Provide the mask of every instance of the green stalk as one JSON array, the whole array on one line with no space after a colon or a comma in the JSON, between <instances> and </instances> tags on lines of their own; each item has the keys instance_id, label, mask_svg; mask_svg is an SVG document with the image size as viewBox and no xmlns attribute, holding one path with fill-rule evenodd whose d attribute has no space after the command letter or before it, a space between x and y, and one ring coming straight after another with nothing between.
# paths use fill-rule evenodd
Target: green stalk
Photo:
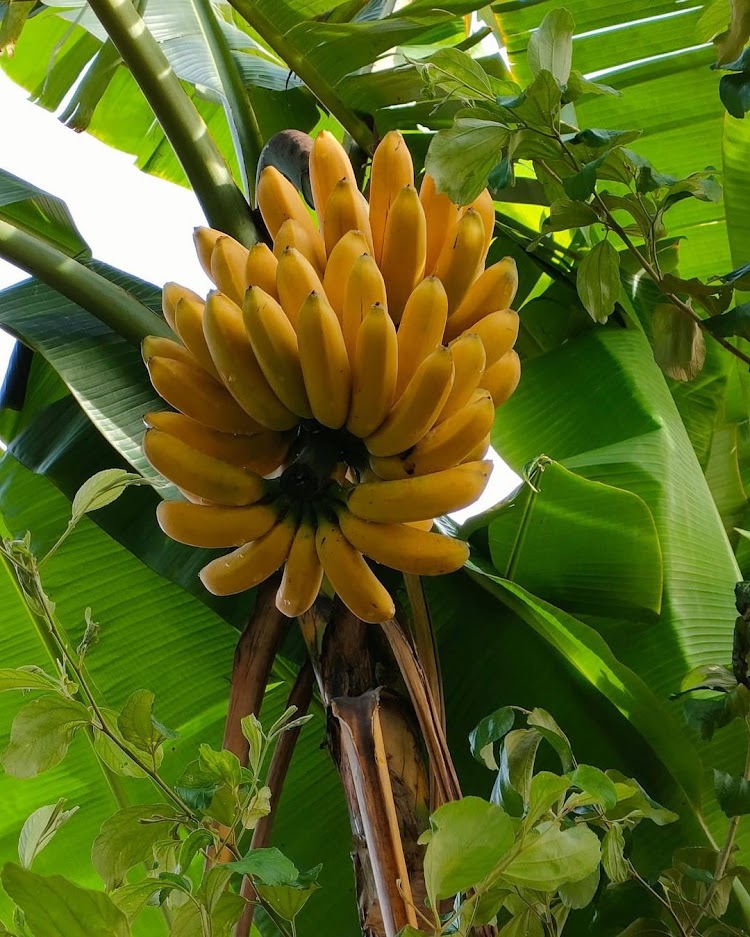
<instances>
[{"instance_id":1,"label":"green stalk","mask_svg":"<svg viewBox=\"0 0 750 937\"><path fill-rule=\"evenodd\" d=\"M366 152L372 152L374 140L373 133L366 123L337 96L329 84L320 74L311 62L278 29L270 17L261 11L255 0L229 0L231 5L305 84L322 105L336 118L355 141Z\"/></svg>"},{"instance_id":2,"label":"green stalk","mask_svg":"<svg viewBox=\"0 0 750 937\"><path fill-rule=\"evenodd\" d=\"M172 336L171 331L164 321L128 292L44 241L0 218L0 256L42 281L85 309L132 344L138 345L146 335Z\"/></svg>"},{"instance_id":3,"label":"green stalk","mask_svg":"<svg viewBox=\"0 0 750 937\"><path fill-rule=\"evenodd\" d=\"M221 153L210 135L207 127L167 60L161 48L149 31L130 0L91 0L89 5L107 32L146 98L177 155L203 209L210 225L231 235L248 247L257 242L258 236L247 202L236 185Z\"/></svg>"},{"instance_id":4,"label":"green stalk","mask_svg":"<svg viewBox=\"0 0 750 937\"><path fill-rule=\"evenodd\" d=\"M234 137L237 156L243 175L246 194L251 204L255 201L255 180L259 158L263 145L260 129L237 65L222 30L218 17L209 0L192 0L205 39L219 75L225 98L225 111Z\"/></svg>"}]
</instances>

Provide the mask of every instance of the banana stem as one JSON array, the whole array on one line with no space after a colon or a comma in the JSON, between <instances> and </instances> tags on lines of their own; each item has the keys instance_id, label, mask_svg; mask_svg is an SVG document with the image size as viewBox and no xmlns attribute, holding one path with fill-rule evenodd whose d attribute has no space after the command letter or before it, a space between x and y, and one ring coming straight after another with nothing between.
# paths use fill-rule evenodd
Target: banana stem
<instances>
[{"instance_id":1,"label":"banana stem","mask_svg":"<svg viewBox=\"0 0 750 937\"><path fill-rule=\"evenodd\" d=\"M138 345L146 335L172 336L171 332L164 320L129 293L88 267L48 244L43 240L0 218L0 256L45 283L85 309L132 344Z\"/></svg>"},{"instance_id":2,"label":"banana stem","mask_svg":"<svg viewBox=\"0 0 750 937\"><path fill-rule=\"evenodd\" d=\"M211 226L223 231L249 247L259 239L248 204L235 183L223 156L209 133L208 128L181 84L159 45L147 28L130 0L90 0L90 6L110 37L146 98L171 144L191 184Z\"/></svg>"},{"instance_id":3,"label":"banana stem","mask_svg":"<svg viewBox=\"0 0 750 937\"><path fill-rule=\"evenodd\" d=\"M229 0L231 5L305 84L322 105L337 119L348 133L365 152L372 152L374 141L374 134L364 121L337 96L327 81L319 73L310 60L303 55L259 8L259 4L251 0Z\"/></svg>"}]
</instances>

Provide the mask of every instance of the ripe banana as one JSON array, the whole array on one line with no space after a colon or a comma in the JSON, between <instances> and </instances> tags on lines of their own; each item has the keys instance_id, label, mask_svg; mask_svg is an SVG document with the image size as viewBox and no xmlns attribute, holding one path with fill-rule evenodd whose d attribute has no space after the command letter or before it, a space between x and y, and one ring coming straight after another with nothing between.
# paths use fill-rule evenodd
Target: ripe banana
<instances>
[{"instance_id":1,"label":"ripe banana","mask_svg":"<svg viewBox=\"0 0 750 937\"><path fill-rule=\"evenodd\" d=\"M229 507L221 505L205 505L176 501L162 501L157 508L157 520L163 532L173 540L191 546L206 548L223 548L239 546L261 537L277 523L277 509L271 504L261 503L243 507Z\"/></svg>"},{"instance_id":2,"label":"ripe banana","mask_svg":"<svg viewBox=\"0 0 750 937\"><path fill-rule=\"evenodd\" d=\"M387 133L376 149L373 157L370 176L369 203L369 214L375 259L380 262L387 216L393 202L402 188L414 185L414 172L411 156L403 136L396 130Z\"/></svg>"},{"instance_id":3,"label":"ripe banana","mask_svg":"<svg viewBox=\"0 0 750 937\"><path fill-rule=\"evenodd\" d=\"M427 532L406 524L370 522L357 517L342 507L338 514L340 530L353 547L377 563L414 575L440 575L453 572L463 566L469 555L469 548L465 542L436 533Z\"/></svg>"},{"instance_id":4,"label":"ripe banana","mask_svg":"<svg viewBox=\"0 0 750 937\"><path fill-rule=\"evenodd\" d=\"M194 244L199 262L205 274L212 279L211 264L211 258L215 245L219 238L226 236L224 232L218 230L213 228L203 226L199 226L194 229L193 236Z\"/></svg>"},{"instance_id":5,"label":"ripe banana","mask_svg":"<svg viewBox=\"0 0 750 937\"><path fill-rule=\"evenodd\" d=\"M174 311L179 300L183 298L187 298L194 302L203 304L203 299L197 294L188 288L173 282L169 282L163 287L162 294L162 308L165 319L172 330L176 331L174 323Z\"/></svg>"},{"instance_id":6,"label":"ripe banana","mask_svg":"<svg viewBox=\"0 0 750 937\"><path fill-rule=\"evenodd\" d=\"M485 390L478 390L472 401L421 438L414 448L401 456L393 456L386 458L371 458L371 466L380 478L387 480L423 475L443 471L464 461L482 442L493 425L495 409L490 394Z\"/></svg>"},{"instance_id":7,"label":"ripe banana","mask_svg":"<svg viewBox=\"0 0 750 937\"><path fill-rule=\"evenodd\" d=\"M267 491L267 482L256 474L221 461L198 451L175 436L155 429L147 429L143 441L143 451L150 463L157 471L176 485L192 494L217 504L232 506L241 506L253 504L261 499Z\"/></svg>"},{"instance_id":8,"label":"ripe banana","mask_svg":"<svg viewBox=\"0 0 750 937\"><path fill-rule=\"evenodd\" d=\"M442 282L433 275L423 280L414 290L407 301L398 330L398 376L395 397L399 398L419 366L426 357L437 349L441 343L447 316L447 297Z\"/></svg>"},{"instance_id":9,"label":"ripe banana","mask_svg":"<svg viewBox=\"0 0 750 937\"><path fill-rule=\"evenodd\" d=\"M489 249L491 241L494 236L495 220L495 212L493 199L488 189L484 189L480 195L467 207L476 211L481 217L484 225L485 233L485 240L484 251L482 257L483 263Z\"/></svg>"},{"instance_id":10,"label":"ripe banana","mask_svg":"<svg viewBox=\"0 0 750 937\"><path fill-rule=\"evenodd\" d=\"M342 329L350 363L354 360L359 329L366 314L375 303L385 308L387 303L385 284L377 264L371 254L363 254L357 259L352 267L346 286L342 317Z\"/></svg>"},{"instance_id":11,"label":"ripe banana","mask_svg":"<svg viewBox=\"0 0 750 937\"><path fill-rule=\"evenodd\" d=\"M520 357L514 350L508 352L486 370L481 380L481 384L491 394L495 407L500 406L512 395L519 383L521 371Z\"/></svg>"},{"instance_id":12,"label":"ripe banana","mask_svg":"<svg viewBox=\"0 0 750 937\"><path fill-rule=\"evenodd\" d=\"M266 428L281 431L290 429L297 424L298 418L278 398L266 379L256 358L246 332L241 309L220 293L214 292L209 294L204 315L204 331L211 355L226 387L241 407L259 424Z\"/></svg>"},{"instance_id":13,"label":"ripe banana","mask_svg":"<svg viewBox=\"0 0 750 937\"><path fill-rule=\"evenodd\" d=\"M448 299L449 314L457 308L470 286L476 278L483 259L485 232L483 221L478 212L469 209L460 219L451 237L447 240L439 257L434 273L443 283Z\"/></svg>"},{"instance_id":14,"label":"ripe banana","mask_svg":"<svg viewBox=\"0 0 750 937\"><path fill-rule=\"evenodd\" d=\"M198 362L189 350L178 342L161 336L146 336L141 343L141 352L144 363L148 365L151 359L158 357L180 362L192 368L198 367Z\"/></svg>"},{"instance_id":15,"label":"ripe banana","mask_svg":"<svg viewBox=\"0 0 750 937\"><path fill-rule=\"evenodd\" d=\"M489 451L491 443L491 435L489 432L480 443L462 461L464 463L473 462L485 459Z\"/></svg>"},{"instance_id":16,"label":"ripe banana","mask_svg":"<svg viewBox=\"0 0 750 937\"><path fill-rule=\"evenodd\" d=\"M165 401L185 415L221 432L246 434L251 435L265 428L244 411L222 385L195 364L189 364L163 357L152 357L147 362L150 379L156 391Z\"/></svg>"},{"instance_id":17,"label":"ripe banana","mask_svg":"<svg viewBox=\"0 0 750 937\"><path fill-rule=\"evenodd\" d=\"M492 461L485 460L467 463L436 473L392 481L367 482L351 488L348 493L347 506L352 513L361 518L384 523L400 523L432 518L466 507L480 496L487 484L492 468Z\"/></svg>"},{"instance_id":18,"label":"ripe banana","mask_svg":"<svg viewBox=\"0 0 750 937\"><path fill-rule=\"evenodd\" d=\"M445 341L450 341L466 330L471 329L479 319L496 310L508 309L516 293L518 282L517 268L514 259L506 257L485 270L471 285L458 308L450 314L446 328Z\"/></svg>"},{"instance_id":19,"label":"ripe banana","mask_svg":"<svg viewBox=\"0 0 750 937\"><path fill-rule=\"evenodd\" d=\"M288 247L282 252L277 269L277 292L282 306L292 325L296 327L300 308L305 299L314 291L321 295L325 295L321 282L314 268L300 252L294 248Z\"/></svg>"},{"instance_id":20,"label":"ripe banana","mask_svg":"<svg viewBox=\"0 0 750 937\"><path fill-rule=\"evenodd\" d=\"M215 595L231 595L248 590L266 579L282 565L287 557L295 535L296 523L290 514L281 519L264 535L232 552L209 563L200 572L201 580L208 591Z\"/></svg>"},{"instance_id":21,"label":"ripe banana","mask_svg":"<svg viewBox=\"0 0 750 937\"><path fill-rule=\"evenodd\" d=\"M427 228L427 240L425 270L426 275L432 275L448 235L454 230L459 218L459 208L447 195L437 192L434 180L429 174L425 173L422 180L419 194L426 218Z\"/></svg>"},{"instance_id":22,"label":"ripe banana","mask_svg":"<svg viewBox=\"0 0 750 937\"><path fill-rule=\"evenodd\" d=\"M386 310L380 305L373 305L366 315L358 332L355 353L352 359L352 383L351 402L346 427L354 435L363 439L375 432L388 415L393 401L398 365L398 345L395 327Z\"/></svg>"},{"instance_id":23,"label":"ripe banana","mask_svg":"<svg viewBox=\"0 0 750 937\"><path fill-rule=\"evenodd\" d=\"M319 517L316 540L318 555L329 581L341 599L351 612L363 621L374 623L385 621L393 617L395 608L392 598L370 569L360 552L353 547L344 536L337 524L324 517Z\"/></svg>"},{"instance_id":24,"label":"ripe banana","mask_svg":"<svg viewBox=\"0 0 750 937\"><path fill-rule=\"evenodd\" d=\"M216 380L221 380L208 350L203 331L203 316L205 305L203 300L197 302L188 297L183 297L178 302L174 311L174 327L181 340L202 368L212 375Z\"/></svg>"},{"instance_id":25,"label":"ripe banana","mask_svg":"<svg viewBox=\"0 0 750 937\"><path fill-rule=\"evenodd\" d=\"M327 299L341 321L342 321L346 285L354 263L361 255L369 252L369 247L365 236L359 231L349 231L338 242L328 258L323 279L323 288Z\"/></svg>"},{"instance_id":26,"label":"ripe banana","mask_svg":"<svg viewBox=\"0 0 750 937\"><path fill-rule=\"evenodd\" d=\"M371 454L377 456L395 455L410 448L430 429L444 405L452 386L454 369L451 353L447 348L441 346L422 362L403 394L380 427L364 441Z\"/></svg>"},{"instance_id":27,"label":"ripe banana","mask_svg":"<svg viewBox=\"0 0 750 937\"><path fill-rule=\"evenodd\" d=\"M276 284L278 260L267 245L260 242L249 249L245 275L246 286L257 286L275 299L278 299Z\"/></svg>"},{"instance_id":28,"label":"ripe banana","mask_svg":"<svg viewBox=\"0 0 750 937\"><path fill-rule=\"evenodd\" d=\"M439 423L456 413L468 403L478 386L486 365L486 355L484 345L481 338L475 333L468 332L452 342L449 346L454 362L454 379L451 391L442 410L437 419Z\"/></svg>"},{"instance_id":29,"label":"ripe banana","mask_svg":"<svg viewBox=\"0 0 750 937\"><path fill-rule=\"evenodd\" d=\"M355 183L346 177L338 181L332 190L324 207L322 227L326 251L329 256L338 242L348 231L357 230L362 232L368 244L368 250L372 252L372 237L369 220L368 205Z\"/></svg>"},{"instance_id":30,"label":"ripe banana","mask_svg":"<svg viewBox=\"0 0 750 937\"><path fill-rule=\"evenodd\" d=\"M311 607L317 597L322 582L323 570L317 553L316 542L316 528L311 518L304 518L298 527L285 564L282 580L276 595L276 606L286 617L293 618L303 614Z\"/></svg>"},{"instance_id":31,"label":"ripe banana","mask_svg":"<svg viewBox=\"0 0 750 937\"><path fill-rule=\"evenodd\" d=\"M280 228L274 240L273 252L278 260L285 248L292 247L299 251L313 267L320 278L324 271L323 267L318 266L320 254L324 252L324 246L320 234L316 232L318 239L314 239L309 229L300 224L297 220L290 218L285 221Z\"/></svg>"},{"instance_id":32,"label":"ripe banana","mask_svg":"<svg viewBox=\"0 0 750 937\"><path fill-rule=\"evenodd\" d=\"M282 464L289 446L289 437L285 434L265 431L249 436L218 432L179 413L165 410L144 414L144 421L147 426L175 436L194 449L226 463L247 469L259 475L268 475Z\"/></svg>"},{"instance_id":33,"label":"ripe banana","mask_svg":"<svg viewBox=\"0 0 750 937\"><path fill-rule=\"evenodd\" d=\"M417 284L423 277L425 266L426 240L426 224L424 210L415 189L404 185L391 205L386 222L380 267L386 284L389 311L395 322L399 322L408 299Z\"/></svg>"},{"instance_id":34,"label":"ripe banana","mask_svg":"<svg viewBox=\"0 0 750 937\"><path fill-rule=\"evenodd\" d=\"M274 299L257 287L252 287L247 292L243 306L243 317L248 337L257 361L267 381L278 398L293 413L300 417L311 418L312 414L305 387L300 360L297 335L292 324L283 309Z\"/></svg>"},{"instance_id":35,"label":"ripe banana","mask_svg":"<svg viewBox=\"0 0 750 937\"><path fill-rule=\"evenodd\" d=\"M259 178L256 195L263 220L272 238L275 238L284 221L292 217L309 231L313 243L319 243L316 238L319 233L312 218L295 187L275 167L267 166L262 171ZM325 264L325 252L317 257L317 266L322 268Z\"/></svg>"},{"instance_id":36,"label":"ripe banana","mask_svg":"<svg viewBox=\"0 0 750 937\"><path fill-rule=\"evenodd\" d=\"M336 429L344 424L348 415L351 382L349 361L340 324L336 315L323 296L313 291L300 308L297 329L301 363L307 395L316 420L326 426Z\"/></svg>"},{"instance_id":37,"label":"ripe banana","mask_svg":"<svg viewBox=\"0 0 750 937\"><path fill-rule=\"evenodd\" d=\"M218 239L211 254L211 277L217 288L234 302L240 305L244 296L246 285L246 270L249 250L233 238L225 236Z\"/></svg>"},{"instance_id":38,"label":"ripe banana","mask_svg":"<svg viewBox=\"0 0 750 937\"><path fill-rule=\"evenodd\" d=\"M512 348L517 338L519 329L519 317L517 313L511 310L494 312L475 323L471 330L481 338L485 348L486 358L485 367L488 369Z\"/></svg>"},{"instance_id":39,"label":"ripe banana","mask_svg":"<svg viewBox=\"0 0 750 937\"><path fill-rule=\"evenodd\" d=\"M356 188L357 184L349 157L339 141L329 131L321 131L314 139L310 154L309 165L310 182L313 196L313 201L321 229L323 225L324 210L333 189L340 180L346 179Z\"/></svg>"}]
</instances>

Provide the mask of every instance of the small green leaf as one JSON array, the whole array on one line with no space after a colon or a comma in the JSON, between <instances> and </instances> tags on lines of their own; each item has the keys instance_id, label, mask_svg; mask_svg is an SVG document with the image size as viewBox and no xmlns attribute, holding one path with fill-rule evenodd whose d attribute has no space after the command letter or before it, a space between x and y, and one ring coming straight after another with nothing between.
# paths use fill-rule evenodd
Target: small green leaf
<instances>
[{"instance_id":1,"label":"small green leaf","mask_svg":"<svg viewBox=\"0 0 750 937\"><path fill-rule=\"evenodd\" d=\"M750 109L750 72L738 72L738 73L723 75L719 83L719 93L720 99L730 116L739 119L743 119L745 115Z\"/></svg>"},{"instance_id":2,"label":"small green leaf","mask_svg":"<svg viewBox=\"0 0 750 937\"><path fill-rule=\"evenodd\" d=\"M49 690L55 686L55 679L38 668L22 668L12 669L0 669L0 692L11 690Z\"/></svg>"},{"instance_id":3,"label":"small green leaf","mask_svg":"<svg viewBox=\"0 0 750 937\"><path fill-rule=\"evenodd\" d=\"M494 770L498 769L494 754L494 743L503 738L513 727L515 716L513 707L502 707L483 719L479 723L470 734L469 739L471 752L475 759L486 765L489 769Z\"/></svg>"},{"instance_id":4,"label":"small green leaf","mask_svg":"<svg viewBox=\"0 0 750 937\"><path fill-rule=\"evenodd\" d=\"M713 773L714 779L714 788L718 803L722 810L728 817L741 816L750 813L750 781L740 778L735 778L724 772L714 769Z\"/></svg>"},{"instance_id":5,"label":"small green leaf","mask_svg":"<svg viewBox=\"0 0 750 937\"><path fill-rule=\"evenodd\" d=\"M720 337L727 337L736 336L750 339L750 303L744 303L718 315L712 316L705 320L706 328L714 335Z\"/></svg>"},{"instance_id":6,"label":"small green leaf","mask_svg":"<svg viewBox=\"0 0 750 937\"><path fill-rule=\"evenodd\" d=\"M553 805L568 789L571 781L566 777L561 777L550 772L541 771L533 776L529 792L527 813L524 819L524 827L529 828L534 826Z\"/></svg>"},{"instance_id":7,"label":"small green leaf","mask_svg":"<svg viewBox=\"0 0 750 937\"><path fill-rule=\"evenodd\" d=\"M426 171L434 178L437 191L447 194L451 200L460 205L468 204L479 195L486 185L488 175L501 159L509 138L509 130L498 122L468 117L456 118L452 127L438 132L432 139L425 163Z\"/></svg>"},{"instance_id":8,"label":"small green leaf","mask_svg":"<svg viewBox=\"0 0 750 937\"><path fill-rule=\"evenodd\" d=\"M94 867L109 889L119 886L124 881L126 873L137 864L144 863L149 867L153 866L155 850L158 845L167 842L179 842L175 831L176 811L167 804L140 805L124 808L105 821L92 845L92 860Z\"/></svg>"},{"instance_id":9,"label":"small green leaf","mask_svg":"<svg viewBox=\"0 0 750 937\"><path fill-rule=\"evenodd\" d=\"M520 121L532 128L550 131L555 129L557 125L561 101L561 90L550 70L542 69L537 75L532 83L524 92L518 104L513 106L512 111Z\"/></svg>"},{"instance_id":10,"label":"small green leaf","mask_svg":"<svg viewBox=\"0 0 750 937\"><path fill-rule=\"evenodd\" d=\"M237 873L246 875L263 884L272 886L281 885L292 885L298 880L299 872L295 865L279 850L275 846L250 850L242 859L234 862L226 863L223 867Z\"/></svg>"},{"instance_id":11,"label":"small green leaf","mask_svg":"<svg viewBox=\"0 0 750 937\"><path fill-rule=\"evenodd\" d=\"M574 201L569 198L564 198L551 203L549 217L543 222L543 231L557 231L580 227L585 227L597 221L598 217L592 208L585 203Z\"/></svg>"},{"instance_id":12,"label":"small green leaf","mask_svg":"<svg viewBox=\"0 0 750 937\"><path fill-rule=\"evenodd\" d=\"M623 785L622 792L618 791L618 802L614 807L607 811L607 817L612 820L633 820L648 819L660 826L671 824L679 819L678 815L660 805L650 797L635 779L629 778L614 769L606 770L607 776L614 782L616 787Z\"/></svg>"},{"instance_id":13,"label":"small green leaf","mask_svg":"<svg viewBox=\"0 0 750 937\"><path fill-rule=\"evenodd\" d=\"M554 749L557 753L564 771L568 770L572 767L573 761L572 749L569 740L556 721L546 710L535 708L528 717L527 722L529 726L533 726Z\"/></svg>"},{"instance_id":14,"label":"small green leaf","mask_svg":"<svg viewBox=\"0 0 750 937\"><path fill-rule=\"evenodd\" d=\"M317 883L317 878L322 866L318 866L303 875L299 876L297 882L292 885L264 885L256 882L255 887L258 893L280 917L287 921L293 921L305 905L314 892L320 887Z\"/></svg>"},{"instance_id":15,"label":"small green leaf","mask_svg":"<svg viewBox=\"0 0 750 937\"><path fill-rule=\"evenodd\" d=\"M423 931L415 929L411 925L407 925L406 927L399 931L397 937L429 937Z\"/></svg>"},{"instance_id":16,"label":"small green leaf","mask_svg":"<svg viewBox=\"0 0 750 937\"><path fill-rule=\"evenodd\" d=\"M638 130L632 130L624 131L589 128L578 131L567 142L574 145L581 144L594 148L620 146L633 141L641 135L642 131Z\"/></svg>"},{"instance_id":17,"label":"small green leaf","mask_svg":"<svg viewBox=\"0 0 750 937\"><path fill-rule=\"evenodd\" d=\"M3 768L9 775L19 778L32 777L53 767L63 759L77 731L91 722L90 714L83 704L61 696L46 696L25 705L18 713L12 725L10 742L2 757Z\"/></svg>"},{"instance_id":18,"label":"small green leaf","mask_svg":"<svg viewBox=\"0 0 750 937\"><path fill-rule=\"evenodd\" d=\"M220 784L226 784L232 788L237 788L242 782L242 770L238 757L228 750L216 751L206 744L202 744L199 749L199 765L205 777L211 777Z\"/></svg>"},{"instance_id":19,"label":"small green leaf","mask_svg":"<svg viewBox=\"0 0 750 937\"><path fill-rule=\"evenodd\" d=\"M612 884L620 884L628 880L631 875L630 865L624 856L625 844L624 835L620 826L616 824L608 828L602 842L602 865L607 876Z\"/></svg>"},{"instance_id":20,"label":"small green leaf","mask_svg":"<svg viewBox=\"0 0 750 937\"><path fill-rule=\"evenodd\" d=\"M575 882L567 882L560 886L558 893L565 907L576 910L587 907L593 900L599 886L600 878L600 871L598 865L587 877Z\"/></svg>"},{"instance_id":21,"label":"small green leaf","mask_svg":"<svg viewBox=\"0 0 750 937\"><path fill-rule=\"evenodd\" d=\"M420 67L428 67L430 84L449 96L454 95L463 99L494 99L493 89L488 75L478 62L462 51L451 48L439 50L421 63Z\"/></svg>"},{"instance_id":22,"label":"small green leaf","mask_svg":"<svg viewBox=\"0 0 750 937\"><path fill-rule=\"evenodd\" d=\"M188 870L195 856L201 851L211 846L214 841L212 834L207 829L198 829L191 832L185 840L181 843L178 859L179 870L184 873Z\"/></svg>"},{"instance_id":23,"label":"small green leaf","mask_svg":"<svg viewBox=\"0 0 750 937\"><path fill-rule=\"evenodd\" d=\"M467 797L441 806L430 818L431 830L424 862L426 888L434 908L439 900L465 891L484 879L508 852L513 844L513 826L510 818L502 808L476 797Z\"/></svg>"},{"instance_id":24,"label":"small green leaf","mask_svg":"<svg viewBox=\"0 0 750 937\"><path fill-rule=\"evenodd\" d=\"M160 899L159 904L174 890L178 889L176 882L160 878L149 878L137 883L124 885L112 891L109 896L131 922L144 910L157 894Z\"/></svg>"},{"instance_id":25,"label":"small green leaf","mask_svg":"<svg viewBox=\"0 0 750 937\"><path fill-rule=\"evenodd\" d=\"M213 937L231 937L235 927L247 903L245 899L237 894L226 892L221 894L213 909L209 912L210 922L210 932ZM205 919L201 913L201 909L191 902L187 902L177 909L173 916L170 932L170 937L206 937Z\"/></svg>"},{"instance_id":26,"label":"small green leaf","mask_svg":"<svg viewBox=\"0 0 750 937\"><path fill-rule=\"evenodd\" d=\"M106 767L118 776L141 778L146 776L144 772L123 749L124 743L116 728L116 718L117 714L109 710L100 710L109 721L108 725L109 733L102 732L97 728L93 728L94 744L94 749L97 755ZM118 741L113 740L112 735L116 737Z\"/></svg>"},{"instance_id":27,"label":"small green leaf","mask_svg":"<svg viewBox=\"0 0 750 937\"><path fill-rule=\"evenodd\" d=\"M554 891L567 882L576 882L590 875L597 867L601 858L600 842L595 833L586 826L576 826L562 831L556 824L550 824L542 833L527 834L518 852L503 872L504 879L517 886L531 888L538 891Z\"/></svg>"},{"instance_id":28,"label":"small green leaf","mask_svg":"<svg viewBox=\"0 0 750 937\"><path fill-rule=\"evenodd\" d=\"M241 822L244 828L248 830L254 830L261 818L269 815L271 808L271 791L269 787L263 786L251 797L242 811Z\"/></svg>"},{"instance_id":29,"label":"small green leaf","mask_svg":"<svg viewBox=\"0 0 750 937\"><path fill-rule=\"evenodd\" d=\"M730 704L729 694L722 694L721 696L708 699L685 699L683 710L687 725L699 732L703 741L710 741L717 729L722 728L729 724L736 716Z\"/></svg>"},{"instance_id":30,"label":"small green leaf","mask_svg":"<svg viewBox=\"0 0 750 937\"><path fill-rule=\"evenodd\" d=\"M241 719L241 729L243 734L249 745L248 764L251 770L257 774L260 770L261 766L261 761L265 744L265 737L261 723L253 713Z\"/></svg>"},{"instance_id":31,"label":"small green leaf","mask_svg":"<svg viewBox=\"0 0 750 937\"><path fill-rule=\"evenodd\" d=\"M565 102L572 102L585 95L590 94L594 95L621 96L621 92L607 85L593 81L584 77L581 73L574 69L572 69L566 86L564 98Z\"/></svg>"},{"instance_id":32,"label":"small green leaf","mask_svg":"<svg viewBox=\"0 0 750 937\"><path fill-rule=\"evenodd\" d=\"M161 745L168 736L174 738L175 734L166 729L156 721L153 715L154 695L150 690L140 689L131 694L117 719L117 725L120 733L125 741L134 748L149 755L154 761L154 767L158 768L161 761Z\"/></svg>"},{"instance_id":33,"label":"small green leaf","mask_svg":"<svg viewBox=\"0 0 750 937\"><path fill-rule=\"evenodd\" d=\"M142 485L151 483L140 475L128 472L122 469L108 469L97 473L86 481L78 490L73 501L71 513L71 523L75 524L87 513L97 510L110 504L119 498L126 488L132 485Z\"/></svg>"},{"instance_id":34,"label":"small green leaf","mask_svg":"<svg viewBox=\"0 0 750 937\"><path fill-rule=\"evenodd\" d=\"M608 154L604 154L596 159L590 161L584 165L580 171L563 179L563 186L566 193L572 200L584 202L595 192L597 177L597 171L608 158Z\"/></svg>"},{"instance_id":35,"label":"small green leaf","mask_svg":"<svg viewBox=\"0 0 750 937\"><path fill-rule=\"evenodd\" d=\"M493 802L499 804L511 815L520 817L524 812L524 805L528 803L529 794L537 751L543 736L535 730L520 729L509 732L505 737L501 752L500 765L492 796Z\"/></svg>"},{"instance_id":36,"label":"small green leaf","mask_svg":"<svg viewBox=\"0 0 750 937\"><path fill-rule=\"evenodd\" d=\"M538 29L533 32L528 42L528 64L531 72L535 77L544 69L550 72L561 87L566 85L571 73L574 20L569 11L563 8L556 8L547 13Z\"/></svg>"},{"instance_id":37,"label":"small green leaf","mask_svg":"<svg viewBox=\"0 0 750 937\"><path fill-rule=\"evenodd\" d=\"M498 937L543 937L546 933L539 915L535 908L526 908L514 914L510 919L498 932Z\"/></svg>"},{"instance_id":38,"label":"small green leaf","mask_svg":"<svg viewBox=\"0 0 750 937\"><path fill-rule=\"evenodd\" d=\"M105 893L79 887L61 876L45 877L8 863L2 871L2 884L8 895L24 913L26 924L35 937L92 937L100 934L109 937L129 937L130 931L126 916Z\"/></svg>"},{"instance_id":39,"label":"small green leaf","mask_svg":"<svg viewBox=\"0 0 750 937\"><path fill-rule=\"evenodd\" d=\"M576 282L577 290L582 303L595 322L604 323L614 310L620 288L619 265L619 253L608 240L603 240L594 245L579 264Z\"/></svg>"},{"instance_id":40,"label":"small green leaf","mask_svg":"<svg viewBox=\"0 0 750 937\"><path fill-rule=\"evenodd\" d=\"M595 767L587 765L578 765L570 778L571 784L576 786L595 799L591 802L599 804L606 810L614 807L618 799L617 791L613 782L604 772Z\"/></svg>"},{"instance_id":41,"label":"small green leaf","mask_svg":"<svg viewBox=\"0 0 750 937\"><path fill-rule=\"evenodd\" d=\"M62 798L56 804L43 806L34 811L27 819L23 826L19 837L18 850L19 860L23 868L30 869L37 855L42 851L61 827L80 809L76 806L69 810L65 810L66 799Z\"/></svg>"},{"instance_id":42,"label":"small green leaf","mask_svg":"<svg viewBox=\"0 0 750 937\"><path fill-rule=\"evenodd\" d=\"M706 355L705 340L701 329L694 321L672 304L660 303L655 306L653 317L653 340L654 358L664 372L674 380L689 381L696 377L704 366Z\"/></svg>"}]
</instances>

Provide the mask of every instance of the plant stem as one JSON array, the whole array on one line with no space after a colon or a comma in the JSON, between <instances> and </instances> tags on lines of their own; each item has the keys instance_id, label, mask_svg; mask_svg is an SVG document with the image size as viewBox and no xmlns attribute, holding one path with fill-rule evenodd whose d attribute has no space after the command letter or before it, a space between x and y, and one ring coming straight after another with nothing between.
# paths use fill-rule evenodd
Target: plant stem
<instances>
[{"instance_id":1,"label":"plant stem","mask_svg":"<svg viewBox=\"0 0 750 937\"><path fill-rule=\"evenodd\" d=\"M0 218L0 256L42 281L85 309L132 344L138 345L146 335L172 336L171 331L163 320L128 292L81 263L48 244L43 240Z\"/></svg>"},{"instance_id":2,"label":"plant stem","mask_svg":"<svg viewBox=\"0 0 750 937\"><path fill-rule=\"evenodd\" d=\"M258 123L238 68L223 32L217 15L210 0L192 0L205 39L218 72L225 98L225 112L235 140L236 153L243 176L245 192L251 205L255 203L255 180L259 158L263 145L263 141Z\"/></svg>"},{"instance_id":3,"label":"plant stem","mask_svg":"<svg viewBox=\"0 0 750 937\"><path fill-rule=\"evenodd\" d=\"M374 141L374 133L362 119L341 100L307 57L296 48L261 9L259 4L253 0L229 0L231 5L305 84L322 105L336 118L355 141L366 152L372 152Z\"/></svg>"},{"instance_id":4,"label":"plant stem","mask_svg":"<svg viewBox=\"0 0 750 937\"><path fill-rule=\"evenodd\" d=\"M169 63L161 48L147 28L130 0L90 0L90 7L104 27L142 91L170 142L211 225L234 237L248 247L258 240L258 234L247 203L235 183L223 156L210 135L206 125Z\"/></svg>"}]
</instances>

